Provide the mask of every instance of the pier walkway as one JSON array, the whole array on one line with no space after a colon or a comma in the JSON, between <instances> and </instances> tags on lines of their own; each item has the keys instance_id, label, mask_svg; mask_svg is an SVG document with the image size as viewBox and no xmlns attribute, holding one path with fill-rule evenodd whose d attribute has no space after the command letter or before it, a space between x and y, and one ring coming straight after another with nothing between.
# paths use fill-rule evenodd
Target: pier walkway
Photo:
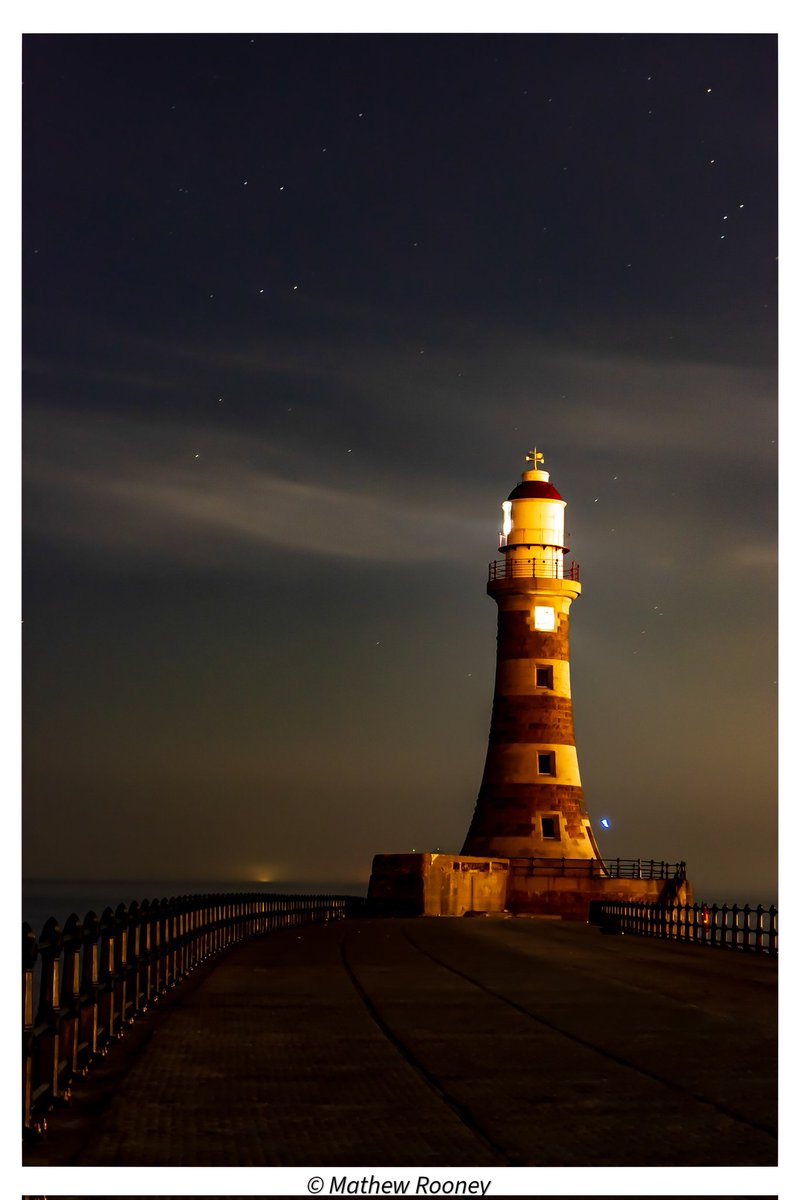
<instances>
[{"instance_id":1,"label":"pier walkway","mask_svg":"<svg viewBox=\"0 0 800 1200\"><path fill-rule=\"evenodd\" d=\"M777 963L773 958L625 936L605 936L593 925L521 918L421 919L349 920L282 931L237 946L206 964L132 1028L88 1079L76 1081L72 1106L54 1113L45 1139L26 1148L25 1164L61 1165L360 1166L462 1166L773 1165L777 1160Z\"/></svg>"}]
</instances>

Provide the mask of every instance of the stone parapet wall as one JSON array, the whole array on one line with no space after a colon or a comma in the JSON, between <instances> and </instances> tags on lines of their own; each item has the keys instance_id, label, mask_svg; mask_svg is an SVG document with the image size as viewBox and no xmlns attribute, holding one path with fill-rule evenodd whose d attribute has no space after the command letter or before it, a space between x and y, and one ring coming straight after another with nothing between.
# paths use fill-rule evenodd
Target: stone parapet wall
<instances>
[{"instance_id":1,"label":"stone parapet wall","mask_svg":"<svg viewBox=\"0 0 800 1200\"><path fill-rule=\"evenodd\" d=\"M692 903L692 889L689 881L627 879L548 875L538 872L534 875L526 876L514 873L509 878L506 905L509 911L519 915L557 915L565 919L586 921L590 918L592 904L615 901L653 904L673 902Z\"/></svg>"},{"instance_id":2,"label":"stone parapet wall","mask_svg":"<svg viewBox=\"0 0 800 1200\"><path fill-rule=\"evenodd\" d=\"M692 886L687 880L614 878L579 873L575 867L554 862L552 871L537 859L535 872L530 874L525 859L513 861L497 857L432 853L416 853L396 855L377 855L373 861L368 894L368 910L375 916L460 916L473 911L522 915L556 916L565 919L587 921L594 903L617 901L649 903L692 903Z\"/></svg>"}]
</instances>

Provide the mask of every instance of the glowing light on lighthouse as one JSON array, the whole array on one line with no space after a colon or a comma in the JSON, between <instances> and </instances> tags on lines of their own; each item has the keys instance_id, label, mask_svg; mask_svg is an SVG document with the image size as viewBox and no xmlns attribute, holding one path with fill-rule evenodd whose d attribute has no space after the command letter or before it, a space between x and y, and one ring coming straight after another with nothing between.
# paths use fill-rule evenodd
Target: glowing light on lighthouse
<instances>
[{"instance_id":1,"label":"glowing light on lighthouse","mask_svg":"<svg viewBox=\"0 0 800 1200\"><path fill-rule=\"evenodd\" d=\"M556 626L555 615L555 608L548 606L536 605L534 608L534 628L541 631L550 631L555 630Z\"/></svg>"}]
</instances>

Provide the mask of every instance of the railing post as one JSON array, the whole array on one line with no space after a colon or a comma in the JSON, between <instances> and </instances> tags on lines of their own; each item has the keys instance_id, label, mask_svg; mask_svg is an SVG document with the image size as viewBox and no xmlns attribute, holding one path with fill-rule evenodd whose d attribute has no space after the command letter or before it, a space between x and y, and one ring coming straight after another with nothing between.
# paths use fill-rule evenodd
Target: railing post
<instances>
[{"instance_id":1,"label":"railing post","mask_svg":"<svg viewBox=\"0 0 800 1200\"><path fill-rule=\"evenodd\" d=\"M197 961L197 943L198 911L194 898L186 896L184 900L185 908L185 925L184 923L186 942L184 960L186 974L190 974L195 968Z\"/></svg>"},{"instance_id":2,"label":"railing post","mask_svg":"<svg viewBox=\"0 0 800 1200\"><path fill-rule=\"evenodd\" d=\"M208 907L205 895L197 898L196 902L197 910L197 923L195 937L195 942L197 949L197 961L198 965L205 960L207 951L208 931Z\"/></svg>"},{"instance_id":3,"label":"railing post","mask_svg":"<svg viewBox=\"0 0 800 1200\"><path fill-rule=\"evenodd\" d=\"M22 1090L23 1129L27 1132L43 1132L42 1122L35 1122L32 1114L34 1082L34 1061L33 978L38 949L36 936L30 925L23 923L22 930L22 1051L23 1059Z\"/></svg>"},{"instance_id":4,"label":"railing post","mask_svg":"<svg viewBox=\"0 0 800 1200\"><path fill-rule=\"evenodd\" d=\"M763 950L763 927L762 927L764 911L763 907L760 903L756 909L755 949L759 952Z\"/></svg>"},{"instance_id":5,"label":"railing post","mask_svg":"<svg viewBox=\"0 0 800 1200\"><path fill-rule=\"evenodd\" d=\"M177 957L176 962L176 982L182 981L188 973L188 915L185 897L181 897L176 900Z\"/></svg>"},{"instance_id":6,"label":"railing post","mask_svg":"<svg viewBox=\"0 0 800 1200\"><path fill-rule=\"evenodd\" d=\"M70 1078L80 1069L79 1056L80 1038L79 1027L81 992L80 965L83 930L82 924L76 913L72 913L65 924L62 938L63 960L60 997L61 1017L60 1044L60 1055L66 1062Z\"/></svg>"},{"instance_id":7,"label":"railing post","mask_svg":"<svg viewBox=\"0 0 800 1200\"><path fill-rule=\"evenodd\" d=\"M131 1020L143 1012L147 1005L145 982L146 968L146 956L143 941L144 919L139 903L134 900L128 911L128 977L129 981L128 998Z\"/></svg>"},{"instance_id":8,"label":"railing post","mask_svg":"<svg viewBox=\"0 0 800 1200\"><path fill-rule=\"evenodd\" d=\"M100 1007L98 1036L102 1044L109 1043L115 1036L115 1008L114 1004L115 982L114 959L115 937L115 922L114 915L110 907L105 907L100 919L99 992Z\"/></svg>"},{"instance_id":9,"label":"railing post","mask_svg":"<svg viewBox=\"0 0 800 1200\"><path fill-rule=\"evenodd\" d=\"M126 1025L130 1023L129 1012L129 967L128 963L129 943L128 925L129 921L128 909L124 903L120 903L114 912L115 930L114 959L113 963L114 973L113 992L116 1027L116 1033L121 1036Z\"/></svg>"},{"instance_id":10,"label":"railing post","mask_svg":"<svg viewBox=\"0 0 800 1200\"><path fill-rule=\"evenodd\" d=\"M177 901L173 898L169 898L166 907L167 943L167 987L172 990L177 984L179 971L178 966L179 946Z\"/></svg>"},{"instance_id":11,"label":"railing post","mask_svg":"<svg viewBox=\"0 0 800 1200\"><path fill-rule=\"evenodd\" d=\"M145 1007L149 1007L158 1000L158 972L156 939L157 921L151 902L144 900L141 907L142 933L142 948L145 966L144 977L145 989L144 993Z\"/></svg>"},{"instance_id":12,"label":"railing post","mask_svg":"<svg viewBox=\"0 0 800 1200\"><path fill-rule=\"evenodd\" d=\"M163 972L161 960L161 919L160 902L155 898L149 906L150 950L151 971L150 976L151 1002L156 1004L162 993L162 986Z\"/></svg>"},{"instance_id":13,"label":"railing post","mask_svg":"<svg viewBox=\"0 0 800 1200\"><path fill-rule=\"evenodd\" d=\"M83 951L81 980L80 1041L85 1045L88 1059L92 1059L98 1052L98 980L99 976L98 949L100 934L99 920L95 912L91 910L83 919Z\"/></svg>"},{"instance_id":14,"label":"railing post","mask_svg":"<svg viewBox=\"0 0 800 1200\"><path fill-rule=\"evenodd\" d=\"M54 918L49 918L41 933L38 946L42 967L38 1008L35 1019L36 1056L38 1081L43 1095L54 1102L59 1094L59 1031L60 1019L59 996L59 957L61 952L62 936L60 927Z\"/></svg>"}]
</instances>

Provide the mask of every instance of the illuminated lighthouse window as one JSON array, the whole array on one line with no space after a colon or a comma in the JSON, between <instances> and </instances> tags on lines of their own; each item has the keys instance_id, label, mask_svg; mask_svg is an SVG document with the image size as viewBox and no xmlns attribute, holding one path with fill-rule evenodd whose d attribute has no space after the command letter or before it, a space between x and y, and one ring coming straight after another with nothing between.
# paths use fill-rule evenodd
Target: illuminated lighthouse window
<instances>
[{"instance_id":1,"label":"illuminated lighthouse window","mask_svg":"<svg viewBox=\"0 0 800 1200\"><path fill-rule=\"evenodd\" d=\"M556 627L554 607L536 605L534 608L534 626L536 630L549 631L553 631Z\"/></svg>"}]
</instances>

